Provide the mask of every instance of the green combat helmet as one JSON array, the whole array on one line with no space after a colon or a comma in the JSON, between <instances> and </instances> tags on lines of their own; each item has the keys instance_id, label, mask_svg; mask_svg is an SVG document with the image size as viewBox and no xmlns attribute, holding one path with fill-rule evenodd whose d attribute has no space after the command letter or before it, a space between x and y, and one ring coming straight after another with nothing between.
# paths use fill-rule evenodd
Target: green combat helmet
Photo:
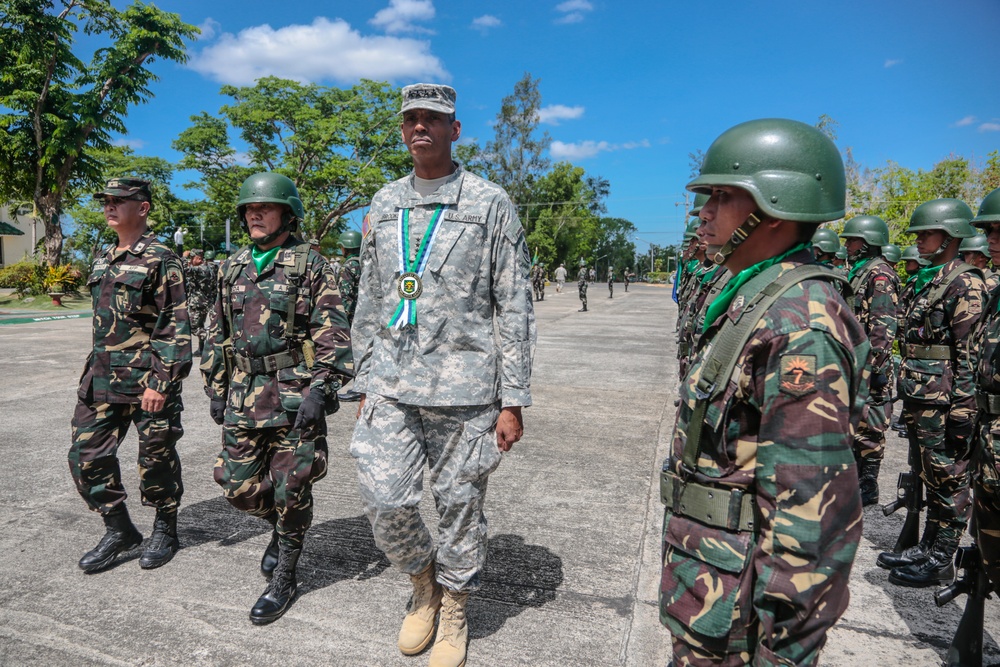
<instances>
[{"instance_id":1,"label":"green combat helmet","mask_svg":"<svg viewBox=\"0 0 1000 667\"><path fill-rule=\"evenodd\" d=\"M988 194L983 200L980 206L978 214L972 219L971 224L975 227L982 229L989 229L992 224L996 223L1000 223L1000 188L997 188Z\"/></svg>"},{"instance_id":2,"label":"green combat helmet","mask_svg":"<svg viewBox=\"0 0 1000 667\"><path fill-rule=\"evenodd\" d=\"M820 252L825 254L834 255L840 250L841 244L837 235L833 230L826 228L819 228L814 234L812 240L812 244L814 248L818 248Z\"/></svg>"},{"instance_id":3,"label":"green combat helmet","mask_svg":"<svg viewBox=\"0 0 1000 667\"><path fill-rule=\"evenodd\" d=\"M929 231L938 230L946 233L946 238L938 249L924 258L932 261L949 247L954 238L968 238L975 235L976 231L970 224L973 214L969 206L960 200L949 198L941 198L926 202L917 207L912 215L906 232L914 234L920 231Z\"/></svg>"},{"instance_id":4,"label":"green combat helmet","mask_svg":"<svg viewBox=\"0 0 1000 667\"><path fill-rule=\"evenodd\" d=\"M882 246L882 255L885 260L891 264L895 264L900 261L902 252L899 246L890 243Z\"/></svg>"},{"instance_id":5,"label":"green combat helmet","mask_svg":"<svg viewBox=\"0 0 1000 667\"><path fill-rule=\"evenodd\" d=\"M959 247L959 253L972 252L978 252L990 258L988 244L988 240L985 235L980 233L972 237L963 239Z\"/></svg>"},{"instance_id":6,"label":"green combat helmet","mask_svg":"<svg viewBox=\"0 0 1000 667\"><path fill-rule=\"evenodd\" d=\"M357 231L353 230L349 230L342 233L339 238L339 245L347 249L360 249L362 242L362 235Z\"/></svg>"},{"instance_id":7,"label":"green combat helmet","mask_svg":"<svg viewBox=\"0 0 1000 667\"><path fill-rule=\"evenodd\" d=\"M861 238L864 242L859 251L850 257L852 262L872 255L872 248L879 248L889 243L889 232L887 224L879 216L861 215L852 218L846 222L843 230L839 236L843 238Z\"/></svg>"},{"instance_id":8,"label":"green combat helmet","mask_svg":"<svg viewBox=\"0 0 1000 667\"><path fill-rule=\"evenodd\" d=\"M709 198L709 194L699 193L696 194L692 208L689 212L689 215L695 218L698 218L701 210Z\"/></svg>"},{"instance_id":9,"label":"green combat helmet","mask_svg":"<svg viewBox=\"0 0 1000 667\"><path fill-rule=\"evenodd\" d=\"M683 236L683 241L685 244L689 242L697 236L697 231L701 223L700 218L691 218L687 224Z\"/></svg>"},{"instance_id":10,"label":"green combat helmet","mask_svg":"<svg viewBox=\"0 0 1000 667\"><path fill-rule=\"evenodd\" d=\"M840 260L847 260L847 255L846 248L842 247L837 250L835 254L836 258Z\"/></svg>"},{"instance_id":11,"label":"green combat helmet","mask_svg":"<svg viewBox=\"0 0 1000 667\"><path fill-rule=\"evenodd\" d=\"M927 266L931 263L929 261L921 257L917 248L914 244L904 249L901 255L901 260L905 262L913 261L922 267Z\"/></svg>"},{"instance_id":12,"label":"green combat helmet","mask_svg":"<svg viewBox=\"0 0 1000 667\"><path fill-rule=\"evenodd\" d=\"M216 251L211 249L207 249L204 254L205 261L211 261L215 259L216 255Z\"/></svg>"},{"instance_id":13,"label":"green combat helmet","mask_svg":"<svg viewBox=\"0 0 1000 667\"><path fill-rule=\"evenodd\" d=\"M262 172L249 177L242 183L237 204L238 219L242 222L245 231L249 232L245 217L246 206L251 203L279 203L289 207L290 213L282 216L282 224L277 231L255 242L264 245L271 242L287 230L293 232L297 231L299 222L305 217L304 208L297 189L293 181L284 175L270 172Z\"/></svg>"},{"instance_id":14,"label":"green combat helmet","mask_svg":"<svg viewBox=\"0 0 1000 667\"><path fill-rule=\"evenodd\" d=\"M752 196L759 210L748 217L711 259L721 265L761 221L761 217L805 223L819 223L844 217L846 193L845 171L839 150L827 136L811 125L788 119L760 119L739 124L720 135L708 149L699 175L687 184L687 189L696 193L710 195L714 186L733 186L745 190Z\"/></svg>"}]
</instances>

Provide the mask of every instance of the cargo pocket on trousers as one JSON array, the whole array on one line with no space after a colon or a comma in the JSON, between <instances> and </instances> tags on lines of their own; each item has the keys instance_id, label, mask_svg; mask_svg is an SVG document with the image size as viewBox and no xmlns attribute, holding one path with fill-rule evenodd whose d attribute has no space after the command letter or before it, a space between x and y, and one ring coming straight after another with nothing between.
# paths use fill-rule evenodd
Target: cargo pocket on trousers
<instances>
[{"instance_id":1,"label":"cargo pocket on trousers","mask_svg":"<svg viewBox=\"0 0 1000 667\"><path fill-rule=\"evenodd\" d=\"M458 482L475 482L490 474L499 466L503 456L498 447L494 427L483 433L470 432L470 425L466 424L462 438L467 440L466 444L469 455L458 473Z\"/></svg>"},{"instance_id":2,"label":"cargo pocket on trousers","mask_svg":"<svg viewBox=\"0 0 1000 667\"><path fill-rule=\"evenodd\" d=\"M359 458L360 454L360 449L364 447L364 440L370 436L367 432L370 430L375 410L378 404L382 399L378 396L374 394L367 394L359 417L356 422L349 446L349 454L354 458Z\"/></svg>"}]
</instances>

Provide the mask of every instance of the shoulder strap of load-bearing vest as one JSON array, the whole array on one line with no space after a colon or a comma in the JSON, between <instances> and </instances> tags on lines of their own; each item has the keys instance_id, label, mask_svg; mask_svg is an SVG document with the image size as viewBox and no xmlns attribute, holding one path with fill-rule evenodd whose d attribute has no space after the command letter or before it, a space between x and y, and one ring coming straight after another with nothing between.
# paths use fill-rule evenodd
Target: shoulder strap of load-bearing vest
<instances>
[{"instance_id":1,"label":"shoulder strap of load-bearing vest","mask_svg":"<svg viewBox=\"0 0 1000 667\"><path fill-rule=\"evenodd\" d=\"M706 356L696 390L696 403L689 422L689 429L682 457L682 467L686 473L694 472L701 449L701 439L707 407L716 397L725 392L730 378L740 355L758 323L782 294L795 285L807 280L819 279L846 284L845 278L824 267L811 264L804 264L790 270L774 279L774 271L765 271L750 281L742 292L756 294L740 313L735 321L726 319L706 350Z\"/></svg>"},{"instance_id":2,"label":"shoulder strap of load-bearing vest","mask_svg":"<svg viewBox=\"0 0 1000 667\"><path fill-rule=\"evenodd\" d=\"M295 336L295 308L302 279L306 272L309 251L311 246L307 243L300 243L293 248L295 254L293 264L287 272L288 288L287 310L285 316L285 338L291 341ZM224 296L227 324L232 329L231 291L240 274L245 263L231 260L223 281ZM250 252L250 245L239 251L233 258L239 257L245 251Z\"/></svg>"},{"instance_id":3,"label":"shoulder strap of load-bearing vest","mask_svg":"<svg viewBox=\"0 0 1000 667\"><path fill-rule=\"evenodd\" d=\"M925 319L924 324L926 333L932 331L932 325L930 317L931 311L934 305L943 299L946 292L953 282L962 274L968 272L975 274L982 278L983 275L981 270L965 262L960 262L941 278L940 283L931 286L927 297L928 301L928 305L925 311Z\"/></svg>"},{"instance_id":4,"label":"shoulder strap of load-bearing vest","mask_svg":"<svg viewBox=\"0 0 1000 667\"><path fill-rule=\"evenodd\" d=\"M888 266L888 264L878 257L873 257L861 272L855 275L849 284L850 290L850 295L844 293L845 299L853 312L856 306L855 301L856 295L861 291L868 281L871 275L877 266L884 263Z\"/></svg>"}]
</instances>

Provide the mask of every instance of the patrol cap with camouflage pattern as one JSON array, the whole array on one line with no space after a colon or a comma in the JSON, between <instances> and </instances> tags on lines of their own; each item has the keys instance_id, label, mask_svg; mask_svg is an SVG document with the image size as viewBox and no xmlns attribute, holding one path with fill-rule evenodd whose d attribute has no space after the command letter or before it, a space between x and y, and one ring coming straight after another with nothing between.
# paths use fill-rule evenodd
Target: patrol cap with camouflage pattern
<instances>
[{"instance_id":1,"label":"patrol cap with camouflage pattern","mask_svg":"<svg viewBox=\"0 0 1000 667\"><path fill-rule=\"evenodd\" d=\"M402 90L402 105L400 114L412 109L426 109L447 114L454 114L457 95L455 89L449 86L438 84L419 83L406 86Z\"/></svg>"},{"instance_id":2,"label":"patrol cap with camouflage pattern","mask_svg":"<svg viewBox=\"0 0 1000 667\"><path fill-rule=\"evenodd\" d=\"M108 180L104 189L92 195L95 200L102 201L108 197L116 197L122 199L128 199L149 202L152 211L152 195L150 187L150 181L142 179L136 178L121 177Z\"/></svg>"}]
</instances>

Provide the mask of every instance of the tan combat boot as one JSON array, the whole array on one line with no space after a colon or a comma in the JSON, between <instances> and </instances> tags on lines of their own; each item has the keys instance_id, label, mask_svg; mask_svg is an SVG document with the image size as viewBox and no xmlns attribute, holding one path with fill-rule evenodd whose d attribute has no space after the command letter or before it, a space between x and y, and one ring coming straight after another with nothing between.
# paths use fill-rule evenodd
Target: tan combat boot
<instances>
[{"instance_id":1,"label":"tan combat boot","mask_svg":"<svg viewBox=\"0 0 1000 667\"><path fill-rule=\"evenodd\" d=\"M435 571L433 561L424 571L417 575L409 576L414 588L408 612L403 622L398 639L398 647L404 655L414 655L424 650L430 642L434 634L435 622L442 603L442 588L435 579Z\"/></svg>"},{"instance_id":2,"label":"tan combat boot","mask_svg":"<svg viewBox=\"0 0 1000 667\"><path fill-rule=\"evenodd\" d=\"M469 592L458 592L445 588L442 603L441 613L435 642L429 660L429 667L463 667L466 663L468 632L466 620L466 608Z\"/></svg>"}]
</instances>

